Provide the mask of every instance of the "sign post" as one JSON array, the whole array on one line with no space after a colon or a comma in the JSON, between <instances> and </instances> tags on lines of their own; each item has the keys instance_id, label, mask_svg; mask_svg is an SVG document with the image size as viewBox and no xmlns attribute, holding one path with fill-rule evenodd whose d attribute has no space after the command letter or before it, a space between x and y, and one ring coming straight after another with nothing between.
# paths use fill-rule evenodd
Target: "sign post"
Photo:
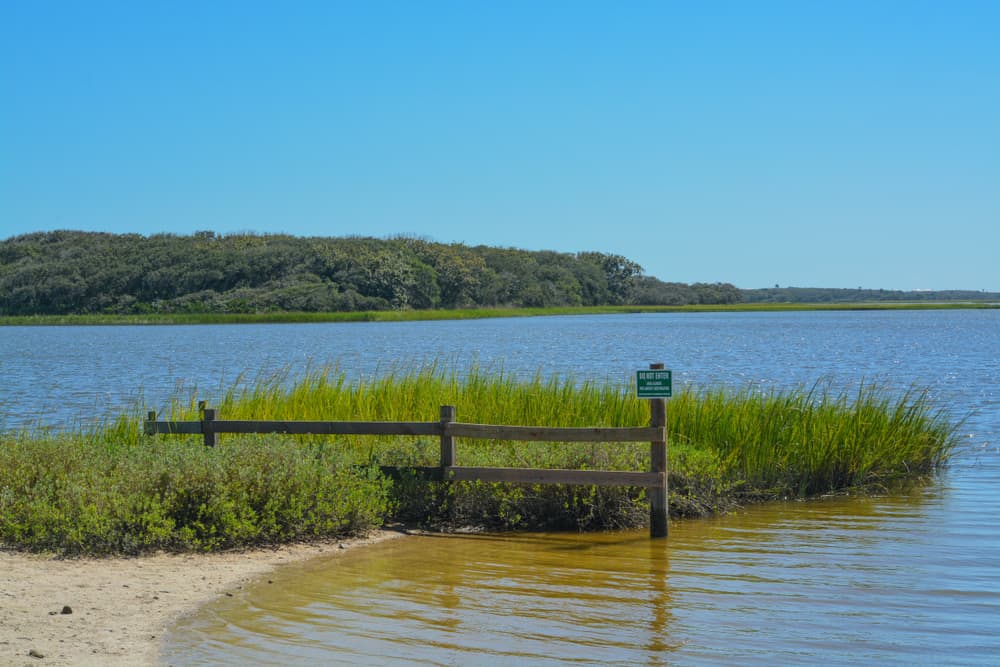
<instances>
[{"instance_id":1,"label":"sign post","mask_svg":"<svg viewBox=\"0 0 1000 667\"><path fill-rule=\"evenodd\" d=\"M650 427L666 427L666 398L672 397L672 371L664 369L664 363L655 363L650 365L650 370L637 370L636 383L637 397L650 399ZM650 472L662 473L662 481L658 486L649 488L650 516L650 538L667 537L669 508L668 502L667 465L667 446L665 438L663 441L652 441L650 447Z\"/></svg>"}]
</instances>

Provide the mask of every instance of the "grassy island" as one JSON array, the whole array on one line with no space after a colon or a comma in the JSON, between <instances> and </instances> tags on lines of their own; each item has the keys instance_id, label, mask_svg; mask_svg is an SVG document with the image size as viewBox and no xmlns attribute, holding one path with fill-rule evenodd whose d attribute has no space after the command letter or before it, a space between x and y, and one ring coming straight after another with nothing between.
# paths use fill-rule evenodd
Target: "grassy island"
<instances>
[{"instance_id":1,"label":"grassy island","mask_svg":"<svg viewBox=\"0 0 1000 667\"><path fill-rule=\"evenodd\" d=\"M205 448L200 436L146 436L138 409L97 428L67 433L24 432L0 434L0 546L72 554L138 554L157 550L206 551L359 534L393 520L438 528L545 529L595 530L643 525L649 517L644 489L638 488L428 482L414 478L388 479L380 471L380 465L435 465L439 447L435 438L283 436L221 436L217 447ZM877 489L925 477L946 462L956 442L956 426L917 389L900 396L866 385L846 396L818 387L779 393L743 390L682 391L668 405L670 509L672 517L705 516L751 502ZM335 371L314 371L291 385L280 378L229 391L216 408L226 419L435 420L440 404L456 405L461 421L546 426L646 426L649 407L625 386L539 377L529 381L479 371L461 377L432 368L354 384ZM649 447L641 443L591 444L479 442L460 445L460 465L648 470ZM197 419L197 406L174 403L170 419Z\"/></svg>"}]
</instances>

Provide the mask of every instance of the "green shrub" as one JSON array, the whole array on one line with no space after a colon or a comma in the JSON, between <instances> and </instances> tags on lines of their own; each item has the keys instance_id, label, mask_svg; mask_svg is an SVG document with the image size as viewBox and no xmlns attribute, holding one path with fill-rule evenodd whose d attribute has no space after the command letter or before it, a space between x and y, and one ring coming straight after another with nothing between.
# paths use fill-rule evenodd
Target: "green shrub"
<instances>
[{"instance_id":1,"label":"green shrub","mask_svg":"<svg viewBox=\"0 0 1000 667\"><path fill-rule=\"evenodd\" d=\"M312 537L330 537L362 533L380 525L387 511L389 482L369 466L358 466L334 450L291 446L286 443L260 439L232 440L213 450L192 439L145 439L133 445L116 448L101 447L84 437L67 435L54 438L14 438L0 447L0 542L28 550L54 550L69 554L138 553L154 550L211 550L268 544Z\"/></svg>"}]
</instances>

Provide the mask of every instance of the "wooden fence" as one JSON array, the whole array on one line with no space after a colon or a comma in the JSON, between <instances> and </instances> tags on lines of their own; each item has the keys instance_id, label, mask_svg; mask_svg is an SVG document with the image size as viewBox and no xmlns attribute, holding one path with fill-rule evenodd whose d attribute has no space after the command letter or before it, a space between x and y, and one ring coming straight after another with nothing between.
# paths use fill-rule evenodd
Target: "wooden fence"
<instances>
[{"instance_id":1,"label":"wooden fence","mask_svg":"<svg viewBox=\"0 0 1000 667\"><path fill-rule=\"evenodd\" d=\"M664 399L650 399L651 418L649 427L546 427L478 424L456 422L456 406L440 406L440 420L427 422L305 421L224 420L217 418L216 410L203 406L201 421L158 421L156 412L150 412L144 425L146 434L195 434L203 436L205 446L215 446L218 434L362 435L367 436L432 436L440 438L440 465L436 467L414 468L429 478L446 481L479 481L536 484L560 484L647 487L650 503L650 537L666 537L668 511L666 449L666 412ZM649 472L485 467L468 467L456 465L456 438L516 441L579 442L650 442L651 463Z\"/></svg>"}]
</instances>

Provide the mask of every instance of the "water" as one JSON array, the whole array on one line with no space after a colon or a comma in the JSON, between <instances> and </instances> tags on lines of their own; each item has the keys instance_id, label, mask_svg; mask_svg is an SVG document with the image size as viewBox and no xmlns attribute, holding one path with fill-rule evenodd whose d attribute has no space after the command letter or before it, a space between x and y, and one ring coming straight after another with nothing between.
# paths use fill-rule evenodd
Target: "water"
<instances>
[{"instance_id":1,"label":"water","mask_svg":"<svg viewBox=\"0 0 1000 667\"><path fill-rule=\"evenodd\" d=\"M921 385L963 422L963 443L951 467L932 484L906 494L760 506L718 519L672 523L668 541L649 541L644 531L600 534L410 537L279 571L273 584L260 583L208 607L174 629L164 656L171 664L566 664L997 664L1000 647L1000 533L994 524L1000 513L1000 311L915 311L911 312L750 313L581 317L422 323L119 328L0 328L0 420L9 427L34 424L67 425L131 405L157 409L179 393L211 398L249 368L249 378L287 368L292 377L311 365L336 364L352 378L433 362L460 369L476 364L520 375L542 372L622 382L652 361L662 361L675 372L675 384L789 387L824 381L847 390L871 379L896 390Z\"/></svg>"},{"instance_id":2,"label":"water","mask_svg":"<svg viewBox=\"0 0 1000 667\"><path fill-rule=\"evenodd\" d=\"M286 371L293 378L307 368L334 365L353 379L433 363L460 370L475 365L523 376L541 373L625 383L636 370L661 360L674 370L674 385L808 386L823 378L848 388L865 378L901 388L914 384L932 387L947 402L956 394L956 410L996 407L1000 311L962 311L656 314L526 318L449 322L87 327L0 327L0 427L49 426L62 427L94 422L127 409L162 409L172 398L196 396L210 401L238 381L250 382Z\"/></svg>"},{"instance_id":3,"label":"water","mask_svg":"<svg viewBox=\"0 0 1000 667\"><path fill-rule=\"evenodd\" d=\"M650 540L645 532L411 537L281 570L268 582L248 587L180 624L165 655L172 664L404 664L994 664L1000 643L996 637L998 545L995 537L980 546L976 555L952 552L956 539L966 540L968 527L938 523L948 511L940 488L891 498L825 501L755 507L728 518L674 523L668 542Z\"/></svg>"}]
</instances>

